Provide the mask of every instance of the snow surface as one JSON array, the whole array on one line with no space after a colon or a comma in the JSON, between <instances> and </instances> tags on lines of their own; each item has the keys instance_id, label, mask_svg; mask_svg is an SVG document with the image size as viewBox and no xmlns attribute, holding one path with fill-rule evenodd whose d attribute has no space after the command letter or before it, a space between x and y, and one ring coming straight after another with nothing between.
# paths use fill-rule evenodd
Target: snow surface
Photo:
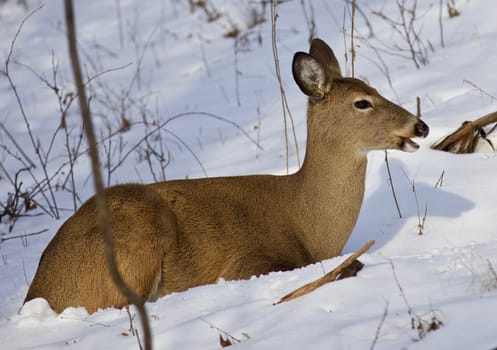
<instances>
[{"instance_id":1,"label":"snow surface","mask_svg":"<svg viewBox=\"0 0 497 350\"><path fill-rule=\"evenodd\" d=\"M151 318L154 346L158 349L220 349L219 334L241 340L233 347L246 349L497 349L497 276L497 228L495 208L497 161L489 147L471 155L455 155L431 150L429 146L464 122L496 110L495 65L497 61L497 22L488 0L454 1L461 15L450 19L443 7L444 48L440 44L439 1L418 0L416 29L426 44L430 40L429 63L418 70L410 59L386 53L405 44L386 22L371 12L380 11L393 19L400 18L394 1L372 0L361 6L375 33L367 39L369 29L360 13L356 15L357 55L354 71L387 97L412 111L416 109L416 95L421 98L423 119L432 127L429 138L420 141L422 148L416 153L389 152L390 165L402 215L399 219L392 197L383 152L370 153L365 196L360 218L342 254L349 254L373 238L377 243L361 259L366 265L357 277L326 285L313 293L284 304L272 306L280 297L330 270L345 258L339 257L290 272L276 272L245 281L223 281L167 296L147 305ZM163 122L183 112L210 112L239 126L199 114L189 114L170 120L162 137L173 157L165 173L166 179L206 176L193 154L197 155L208 176L286 172L282 109L271 48L271 21L254 27L250 25L261 5L251 1L213 0L221 17L210 23L200 8L191 14L186 1L167 0L151 2L125 0L76 3L79 42L86 71L89 77L112 69L91 82L94 114L103 136L120 125L120 100L126 105L125 117L135 124L121 135L123 155L148 132L142 116ZM17 220L11 233L5 219L0 225L0 349L138 349L137 339L129 333L129 319L126 310L108 309L89 315L82 308L70 308L56 316L43 300L34 300L19 310L42 251L65 218L72 214L72 197L67 190L54 192L62 219L56 221L39 209ZM57 86L64 94L72 90L65 39L62 1L29 1L29 10L44 6L27 20L16 41L9 72L22 100L35 141L48 156L47 171L53 175L68 158L63 132L56 134L52 150L48 147L61 119L57 97L39 77L53 83L53 65L57 65ZM288 1L278 5L277 38L282 77L291 110L295 120L301 154L305 148L305 99L293 82L289 66L294 52L307 49L309 32L300 1ZM344 42L350 45L350 17L342 0L305 2L308 15L315 19L317 34L332 45L345 73L350 73L350 56L346 63ZM0 80L0 121L31 159L38 160L11 87L3 74ZM104 172L110 184L137 181L150 182L161 175L157 163L153 164L154 173L135 151L113 173ZM12 0L0 7L0 53L3 66L18 26L27 13ZM0 162L12 178L22 167L11 139L0 129ZM78 205L93 193L87 157L83 155L74 169ZM444 323L421 340L417 329L412 329L410 312L427 324L435 320ZM67 119L71 145L75 146L80 125L76 107L71 106ZM13 188L2 171L0 179L0 201L4 202ZM247 39L238 41L236 56L234 40L223 36L236 26ZM33 188L35 181L25 171L19 175L25 189ZM111 145L114 165L119 157L119 136ZM422 236L418 235L419 213L423 218L425 206L428 210ZM22 239L7 239L45 229L49 231ZM68 171L67 166L52 180L59 185ZM297 168L295 152L291 149L290 172ZM40 180L43 172L38 166L33 175ZM382 62L388 67L389 84ZM379 49L382 61L371 47ZM118 21L118 3L122 14Z\"/></svg>"}]
</instances>

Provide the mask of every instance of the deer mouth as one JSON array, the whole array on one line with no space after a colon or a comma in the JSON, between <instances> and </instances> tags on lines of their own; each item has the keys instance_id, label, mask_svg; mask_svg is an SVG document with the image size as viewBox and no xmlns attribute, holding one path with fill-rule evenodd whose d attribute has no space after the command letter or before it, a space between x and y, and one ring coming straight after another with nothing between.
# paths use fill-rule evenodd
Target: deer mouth
<instances>
[{"instance_id":1,"label":"deer mouth","mask_svg":"<svg viewBox=\"0 0 497 350\"><path fill-rule=\"evenodd\" d=\"M393 135L395 139L396 148L402 151L412 153L412 152L416 152L420 147L420 145L411 139L418 136L410 133L400 133L400 132Z\"/></svg>"},{"instance_id":2,"label":"deer mouth","mask_svg":"<svg viewBox=\"0 0 497 350\"><path fill-rule=\"evenodd\" d=\"M414 130L411 132L401 132L395 134L399 141L398 145L400 150L407 152L413 152L417 151L420 147L416 142L411 139L411 137L421 137L426 138L429 133L429 127L422 121L418 119L418 121L414 127Z\"/></svg>"},{"instance_id":3,"label":"deer mouth","mask_svg":"<svg viewBox=\"0 0 497 350\"><path fill-rule=\"evenodd\" d=\"M405 137L399 136L400 140L400 149L405 152L410 152L408 153L416 152L419 148L420 147L419 144L418 144L410 138L409 137Z\"/></svg>"}]
</instances>

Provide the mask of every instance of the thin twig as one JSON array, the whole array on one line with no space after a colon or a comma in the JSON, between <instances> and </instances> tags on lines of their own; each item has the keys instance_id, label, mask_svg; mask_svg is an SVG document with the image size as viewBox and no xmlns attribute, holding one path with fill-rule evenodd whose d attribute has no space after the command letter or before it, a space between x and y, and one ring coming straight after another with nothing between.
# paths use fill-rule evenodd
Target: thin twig
<instances>
[{"instance_id":1,"label":"thin twig","mask_svg":"<svg viewBox=\"0 0 497 350\"><path fill-rule=\"evenodd\" d=\"M116 12L118 20L118 32L119 36L120 48L123 49L124 47L124 35L122 15L121 8L120 0L116 0Z\"/></svg>"},{"instance_id":2,"label":"thin twig","mask_svg":"<svg viewBox=\"0 0 497 350\"><path fill-rule=\"evenodd\" d=\"M144 299L133 291L124 281L121 276L117 267L107 204L105 198L104 189L94 129L84 87L79 60L76 37L75 21L72 0L65 0L65 11L67 30L67 37L72 68L74 76L76 88L78 90L79 104L88 143L96 192L96 201L98 216L105 243L105 254L110 273L117 288L125 295L128 300L136 306L141 320L143 329L145 336L145 349L149 350L152 348L151 341L151 332Z\"/></svg>"},{"instance_id":3,"label":"thin twig","mask_svg":"<svg viewBox=\"0 0 497 350\"><path fill-rule=\"evenodd\" d=\"M434 186L434 188L441 187L443 186L443 182L444 178L445 170L443 170L440 176Z\"/></svg>"},{"instance_id":4,"label":"thin twig","mask_svg":"<svg viewBox=\"0 0 497 350\"><path fill-rule=\"evenodd\" d=\"M312 3L310 0L308 3L310 9L311 15L310 17L307 11L306 4L305 0L301 0L301 4L303 15L308 27L309 32L309 36L308 39L310 44L312 40L316 35L316 24L314 18L314 13Z\"/></svg>"},{"instance_id":5,"label":"thin twig","mask_svg":"<svg viewBox=\"0 0 497 350\"><path fill-rule=\"evenodd\" d=\"M490 271L496 282L497 282L497 274L489 258L485 259L487 260L488 267Z\"/></svg>"},{"instance_id":6,"label":"thin twig","mask_svg":"<svg viewBox=\"0 0 497 350\"><path fill-rule=\"evenodd\" d=\"M439 3L439 19L440 37L441 47L444 48L445 46L444 39L443 20L443 0L440 0Z\"/></svg>"},{"instance_id":7,"label":"thin twig","mask_svg":"<svg viewBox=\"0 0 497 350\"><path fill-rule=\"evenodd\" d=\"M407 0L396 0L396 3L400 18L397 20L390 18L380 11L372 11L372 14L379 17L391 26L392 31L398 35L405 43L407 47L402 47L401 45L394 43L393 44L381 43L381 44L388 48L382 51L387 52L388 54L411 59L418 70L420 66L428 64L427 45L433 52L433 47L429 41L425 42L419 37L421 36L417 33L421 31L422 27L416 29L415 24L421 18L417 14L417 0L409 1L413 4L408 9L406 6ZM422 13L421 17L425 15Z\"/></svg>"},{"instance_id":8,"label":"thin twig","mask_svg":"<svg viewBox=\"0 0 497 350\"><path fill-rule=\"evenodd\" d=\"M388 314L389 305L389 301L387 299L386 303L382 317L378 326L376 330L375 336L371 345L370 350L373 350L379 338L380 332L386 318Z\"/></svg>"},{"instance_id":9,"label":"thin twig","mask_svg":"<svg viewBox=\"0 0 497 350\"><path fill-rule=\"evenodd\" d=\"M22 263L22 265L24 280L27 288L28 287L29 289L30 284L27 273L26 269L25 262L24 258L21 259ZM27 246L26 244L25 249Z\"/></svg>"},{"instance_id":10,"label":"thin twig","mask_svg":"<svg viewBox=\"0 0 497 350\"><path fill-rule=\"evenodd\" d=\"M358 250L347 258L339 265L334 269L322 277L299 288L284 296L277 302L274 305L289 301L307 294L315 290L325 284L332 282L348 267L359 257L367 251L375 242L374 240L371 240Z\"/></svg>"},{"instance_id":11,"label":"thin twig","mask_svg":"<svg viewBox=\"0 0 497 350\"><path fill-rule=\"evenodd\" d=\"M352 0L351 3L352 8L351 13L351 76L355 78L355 62L356 56L354 40L355 26L355 19L356 5L356 1Z\"/></svg>"},{"instance_id":12,"label":"thin twig","mask_svg":"<svg viewBox=\"0 0 497 350\"><path fill-rule=\"evenodd\" d=\"M300 156L298 144L296 135L296 131L293 117L288 106L286 96L281 77L278 52L276 41L276 24L277 16L276 9L278 1L276 0L272 0L271 3L272 44L273 55L278 83L279 83L281 100L283 113L284 123L284 130L286 153L286 170L289 174L289 143L287 125L287 113L290 121L295 147L298 167L300 167Z\"/></svg>"},{"instance_id":13,"label":"thin twig","mask_svg":"<svg viewBox=\"0 0 497 350\"><path fill-rule=\"evenodd\" d=\"M348 73L348 68L349 70L348 61L348 51L349 53L347 46L347 31L345 26L346 22L347 7L344 7L343 13L342 28L343 38L345 51L344 49L344 55L346 71L346 76Z\"/></svg>"},{"instance_id":14,"label":"thin twig","mask_svg":"<svg viewBox=\"0 0 497 350\"><path fill-rule=\"evenodd\" d=\"M242 340L235 337L228 332L220 328L211 322L202 317L199 317L200 320L208 324L211 328L216 330L221 334L227 337L233 341L237 343L240 343L241 341Z\"/></svg>"},{"instance_id":15,"label":"thin twig","mask_svg":"<svg viewBox=\"0 0 497 350\"><path fill-rule=\"evenodd\" d=\"M157 132L161 130L166 130L165 127L170 123L178 119L189 116L195 116L206 117L218 120L228 124L232 126L238 130L250 141L255 145L258 149L263 150L262 146L255 140L239 125L235 122L223 117L212 113L204 112L183 112L185 113L180 113L168 119L143 136L131 149L126 152L112 170L113 171L123 163L134 150L135 150L152 135ZM203 167L198 158L194 156L199 163L202 169ZM203 169L205 175L206 174L205 169ZM190 151L192 150L186 148Z\"/></svg>"},{"instance_id":16,"label":"thin twig","mask_svg":"<svg viewBox=\"0 0 497 350\"><path fill-rule=\"evenodd\" d=\"M400 218L402 218L402 214L400 208L399 203L397 199L396 193L390 169L387 150L384 150L385 156L385 161L388 175L389 179L389 183L391 188L393 197L396 207L399 217Z\"/></svg>"},{"instance_id":17,"label":"thin twig","mask_svg":"<svg viewBox=\"0 0 497 350\"><path fill-rule=\"evenodd\" d=\"M62 320L72 320L79 321L81 322L90 324L90 327L97 326L108 328L113 327L111 326L113 325L100 322L96 322L85 318L79 318L71 317L60 315L59 315L56 317Z\"/></svg>"},{"instance_id":18,"label":"thin twig","mask_svg":"<svg viewBox=\"0 0 497 350\"><path fill-rule=\"evenodd\" d=\"M487 96L493 100L497 100L497 97L494 96L489 93L474 83L468 80L463 80L463 83L466 83L472 86L478 90L483 94Z\"/></svg>"},{"instance_id":19,"label":"thin twig","mask_svg":"<svg viewBox=\"0 0 497 350\"><path fill-rule=\"evenodd\" d=\"M425 203L425 206L424 215L422 219L421 214L419 202L417 194L416 187L414 179L412 181L402 167L401 169L406 178L409 182L411 185L412 191L415 199L416 209L417 207L418 225L418 235L423 235L424 224L426 220L427 212L427 203Z\"/></svg>"},{"instance_id":20,"label":"thin twig","mask_svg":"<svg viewBox=\"0 0 497 350\"><path fill-rule=\"evenodd\" d=\"M59 213L54 193L47 170L46 163L43 159L40 148L34 137L32 130L19 93L10 74L10 62L12 58L16 42L26 21L37 12L43 8L43 5L42 5L27 15L21 22L11 42L10 48L5 63L5 68L4 73L14 94L21 115L27 130L30 141L39 161L42 166L42 170L51 199L46 196L45 191L41 192L46 201L47 205L49 206L51 215L57 219L59 218ZM27 169L35 182L40 183L30 169Z\"/></svg>"},{"instance_id":21,"label":"thin twig","mask_svg":"<svg viewBox=\"0 0 497 350\"><path fill-rule=\"evenodd\" d=\"M16 140L12 135L7 129L1 121L0 123L0 127L7 136L11 142L12 142L15 147L29 164L30 167L36 168L36 166L35 164L24 151L22 147L18 144Z\"/></svg>"},{"instance_id":22,"label":"thin twig","mask_svg":"<svg viewBox=\"0 0 497 350\"><path fill-rule=\"evenodd\" d=\"M359 36L359 39L366 43L374 52L378 60L373 59L367 55L361 55L361 56L377 66L379 70L383 73L387 80L388 84L395 96L397 101L400 103L400 99L398 94L393 85L390 73L389 67L384 60L381 54L379 49L372 44L368 39L363 37L364 36Z\"/></svg>"},{"instance_id":23,"label":"thin twig","mask_svg":"<svg viewBox=\"0 0 497 350\"><path fill-rule=\"evenodd\" d=\"M362 17L364 22L366 25L369 31L368 38L372 38L375 36L374 33L373 28L370 21L369 22L368 16L361 8L356 2L355 0L346 0L347 3L350 4L354 1L355 3L355 7L356 9Z\"/></svg>"},{"instance_id":24,"label":"thin twig","mask_svg":"<svg viewBox=\"0 0 497 350\"><path fill-rule=\"evenodd\" d=\"M421 101L419 96L417 96L416 99L416 103L417 109L416 116L418 119L421 118Z\"/></svg>"},{"instance_id":25,"label":"thin twig","mask_svg":"<svg viewBox=\"0 0 497 350\"><path fill-rule=\"evenodd\" d=\"M393 260L389 259L389 262L391 266L392 272L394 279L395 282L408 309L408 313L411 318L415 318L420 319L420 318L413 310L408 301L405 293L396 273L395 266L392 261Z\"/></svg>"},{"instance_id":26,"label":"thin twig","mask_svg":"<svg viewBox=\"0 0 497 350\"><path fill-rule=\"evenodd\" d=\"M425 337L427 332L430 332L438 329L444 324L434 315L432 318L430 323L424 320L416 313L408 302L407 297L403 288L398 278L393 262L390 258L389 261L392 269L392 273L396 284L405 303L407 307L407 311L409 316L410 316L411 326L412 329L417 331L420 340Z\"/></svg>"},{"instance_id":27,"label":"thin twig","mask_svg":"<svg viewBox=\"0 0 497 350\"><path fill-rule=\"evenodd\" d=\"M239 48L240 37L237 37L234 41L233 47L234 53L234 62L235 84L235 94L238 108L239 107L241 107L240 90L240 78L241 72L239 68L239 62L238 58Z\"/></svg>"},{"instance_id":28,"label":"thin twig","mask_svg":"<svg viewBox=\"0 0 497 350\"><path fill-rule=\"evenodd\" d=\"M32 236L39 235L48 231L48 229L44 229L39 231L31 233L19 235L6 237L0 237L0 243L1 243L8 240L15 239L23 239L26 237Z\"/></svg>"}]
</instances>

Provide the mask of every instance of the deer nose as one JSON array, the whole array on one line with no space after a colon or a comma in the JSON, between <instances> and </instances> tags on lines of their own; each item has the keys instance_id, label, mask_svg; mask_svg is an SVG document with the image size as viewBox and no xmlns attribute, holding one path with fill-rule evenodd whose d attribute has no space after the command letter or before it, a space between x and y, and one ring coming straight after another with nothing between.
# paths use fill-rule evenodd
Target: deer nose
<instances>
[{"instance_id":1,"label":"deer nose","mask_svg":"<svg viewBox=\"0 0 497 350\"><path fill-rule=\"evenodd\" d=\"M416 136L422 137L426 137L429 133L429 129L428 125L421 120L418 120L417 125L416 123L415 130Z\"/></svg>"}]
</instances>

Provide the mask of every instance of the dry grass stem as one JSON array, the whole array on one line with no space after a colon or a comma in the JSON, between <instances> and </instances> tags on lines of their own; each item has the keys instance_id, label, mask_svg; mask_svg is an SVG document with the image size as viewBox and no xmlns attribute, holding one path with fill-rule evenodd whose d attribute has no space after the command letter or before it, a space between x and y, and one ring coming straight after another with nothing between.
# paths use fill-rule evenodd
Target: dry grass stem
<instances>
[{"instance_id":1,"label":"dry grass stem","mask_svg":"<svg viewBox=\"0 0 497 350\"><path fill-rule=\"evenodd\" d=\"M281 100L284 120L284 131L286 152L286 167L287 175L289 172L289 142L287 120L287 113L290 123L293 137L293 141L295 145L295 149L297 161L298 166L300 167L300 154L296 135L296 131L293 117L290 111L283 86L280 70L279 59L276 41L276 24L277 16L276 9L278 1L276 0L272 0L271 3L272 44L273 56L275 65L276 73L280 89Z\"/></svg>"},{"instance_id":2,"label":"dry grass stem","mask_svg":"<svg viewBox=\"0 0 497 350\"><path fill-rule=\"evenodd\" d=\"M410 318L411 326L412 329L417 331L418 335L418 339L421 340L426 337L427 333L437 330L444 325L442 321L438 319L438 317L432 309L432 316L429 322L425 320L415 312L409 303L407 297L403 288L398 278L393 261L389 259L390 264L392 269L392 273L396 284L403 299L407 308L407 312Z\"/></svg>"},{"instance_id":3,"label":"dry grass stem","mask_svg":"<svg viewBox=\"0 0 497 350\"><path fill-rule=\"evenodd\" d=\"M355 63L356 55L354 39L355 27L355 18L356 6L356 2L357 1L353 0L351 2L351 53L351 76L355 78Z\"/></svg>"},{"instance_id":4,"label":"dry grass stem","mask_svg":"<svg viewBox=\"0 0 497 350\"><path fill-rule=\"evenodd\" d=\"M393 197L396 207L399 218L402 218L402 215L394 186L391 172L388 158L388 154L387 150L384 151L385 155L385 159L386 167L389 179L389 182L391 189Z\"/></svg>"},{"instance_id":5,"label":"dry grass stem","mask_svg":"<svg viewBox=\"0 0 497 350\"><path fill-rule=\"evenodd\" d=\"M386 318L388 314L389 305L389 301L387 299L385 307L384 312L376 330L375 336L371 345L370 350L373 350L379 338L380 332Z\"/></svg>"},{"instance_id":6,"label":"dry grass stem","mask_svg":"<svg viewBox=\"0 0 497 350\"><path fill-rule=\"evenodd\" d=\"M443 186L444 177L445 173L445 170L443 170L440 176L434 186L434 188L441 187Z\"/></svg>"}]
</instances>

